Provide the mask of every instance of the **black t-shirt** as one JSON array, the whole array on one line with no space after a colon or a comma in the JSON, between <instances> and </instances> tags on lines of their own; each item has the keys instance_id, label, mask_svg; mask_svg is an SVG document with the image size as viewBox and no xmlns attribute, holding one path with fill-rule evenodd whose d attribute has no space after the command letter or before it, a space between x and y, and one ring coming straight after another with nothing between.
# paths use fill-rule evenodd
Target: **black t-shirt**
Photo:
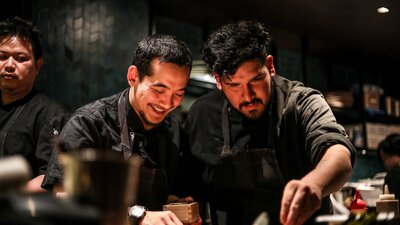
<instances>
[{"instance_id":1,"label":"black t-shirt","mask_svg":"<svg viewBox=\"0 0 400 225\"><path fill-rule=\"evenodd\" d=\"M400 167L396 167L387 172L387 174L385 178L385 184L387 184L389 189L389 192L395 194L396 199L399 199L400 197Z\"/></svg>"},{"instance_id":2,"label":"black t-shirt","mask_svg":"<svg viewBox=\"0 0 400 225\"><path fill-rule=\"evenodd\" d=\"M68 117L68 112L65 107L46 96L35 91L31 91L27 96L22 99L7 105L0 107L0 126L1 140L0 145L1 157L11 155L19 154L25 157L28 161L32 169L33 176L45 173L48 161L49 161L52 149L52 141L54 136L57 136ZM18 110L21 110L18 116L15 115ZM7 125L9 129L5 130Z\"/></svg>"}]
</instances>

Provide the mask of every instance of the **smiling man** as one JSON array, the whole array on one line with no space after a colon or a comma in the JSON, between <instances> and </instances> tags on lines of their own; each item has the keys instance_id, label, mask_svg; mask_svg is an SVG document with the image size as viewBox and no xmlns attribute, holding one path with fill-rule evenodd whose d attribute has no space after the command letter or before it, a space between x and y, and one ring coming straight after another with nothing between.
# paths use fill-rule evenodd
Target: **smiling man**
<instances>
[{"instance_id":1,"label":"smiling man","mask_svg":"<svg viewBox=\"0 0 400 225\"><path fill-rule=\"evenodd\" d=\"M43 63L41 42L39 32L31 23L22 19L15 17L0 22L0 82L1 96L0 119L0 157L18 154L24 156L30 164L34 178L27 184L27 191L43 191L40 187L52 150L52 145L51 141L55 135L57 135L68 115L66 110L63 106L41 93L34 89L34 84L37 76Z\"/></svg>"},{"instance_id":2,"label":"smiling man","mask_svg":"<svg viewBox=\"0 0 400 225\"><path fill-rule=\"evenodd\" d=\"M210 203L212 225L251 224L261 212L267 211L272 224L297 225L306 223L314 225L313 216L322 213L329 213L329 194L337 190L346 182L350 175L355 151L342 126L337 124L332 112L319 91L306 87L298 81L292 81L276 74L272 55L268 53L270 38L268 31L262 24L252 21L242 21L222 26L210 35L203 48L203 59L216 80L217 89L196 100L189 111L185 126L194 161L188 164L193 178L202 178L193 182L194 197Z\"/></svg>"},{"instance_id":3,"label":"smiling man","mask_svg":"<svg viewBox=\"0 0 400 225\"><path fill-rule=\"evenodd\" d=\"M130 87L120 93L90 103L78 109L67 123L59 136L59 143L62 150L67 151L91 148L101 151L114 151L119 152L121 157L127 159L133 154L139 155L144 159L140 171L137 205L133 207L132 216L137 217L140 224L182 224L173 213L160 211L167 200L168 195L178 195L174 188L178 171L177 166L182 152L180 140L180 125L175 117L169 113L179 106L184 96L190 74L192 60L190 51L185 43L173 36L156 34L145 38L140 42L134 53L132 64L128 69L127 80ZM45 177L46 187L56 184L53 191L60 192L60 173L57 169L49 169ZM51 168L58 162L52 161ZM148 211L144 211L144 206Z\"/></svg>"}]
</instances>

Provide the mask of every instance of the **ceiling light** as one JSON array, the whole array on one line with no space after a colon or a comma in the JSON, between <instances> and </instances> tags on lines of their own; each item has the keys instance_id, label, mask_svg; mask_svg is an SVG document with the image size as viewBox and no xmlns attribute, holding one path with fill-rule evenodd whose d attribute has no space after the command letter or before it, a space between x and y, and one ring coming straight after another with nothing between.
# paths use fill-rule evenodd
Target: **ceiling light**
<instances>
[{"instance_id":1,"label":"ceiling light","mask_svg":"<svg viewBox=\"0 0 400 225\"><path fill-rule=\"evenodd\" d=\"M377 12L382 14L390 12L389 11L389 9L385 7L379 7L377 10Z\"/></svg>"}]
</instances>

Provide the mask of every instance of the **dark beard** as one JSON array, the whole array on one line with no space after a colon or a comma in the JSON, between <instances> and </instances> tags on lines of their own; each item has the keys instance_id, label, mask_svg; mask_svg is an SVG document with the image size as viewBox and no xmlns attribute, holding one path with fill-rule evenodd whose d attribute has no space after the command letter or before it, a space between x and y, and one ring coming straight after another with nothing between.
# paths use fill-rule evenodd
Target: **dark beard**
<instances>
[{"instance_id":1,"label":"dark beard","mask_svg":"<svg viewBox=\"0 0 400 225\"><path fill-rule=\"evenodd\" d=\"M264 110L261 112L257 112L256 110L248 112L250 113L246 115L242 113L242 115L246 118L250 120L256 120L262 117L263 113L265 109L264 107ZM259 99L254 99L250 102L244 102L239 105L239 109L240 109L248 105L253 103L257 103L263 105L265 104Z\"/></svg>"}]
</instances>

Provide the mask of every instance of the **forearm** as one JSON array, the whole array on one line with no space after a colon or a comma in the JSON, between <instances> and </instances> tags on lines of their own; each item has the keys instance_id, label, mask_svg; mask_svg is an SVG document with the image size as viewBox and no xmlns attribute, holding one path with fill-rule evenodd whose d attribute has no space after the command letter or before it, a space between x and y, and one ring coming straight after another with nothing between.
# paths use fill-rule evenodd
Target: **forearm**
<instances>
[{"instance_id":1,"label":"forearm","mask_svg":"<svg viewBox=\"0 0 400 225\"><path fill-rule=\"evenodd\" d=\"M342 187L345 182L347 182L351 174L352 168L350 156L350 152L345 146L338 144L332 146L327 149L324 155L314 170L309 173L304 177L300 180L311 185L317 186L321 191L323 197L324 197L338 190Z\"/></svg>"}]
</instances>

